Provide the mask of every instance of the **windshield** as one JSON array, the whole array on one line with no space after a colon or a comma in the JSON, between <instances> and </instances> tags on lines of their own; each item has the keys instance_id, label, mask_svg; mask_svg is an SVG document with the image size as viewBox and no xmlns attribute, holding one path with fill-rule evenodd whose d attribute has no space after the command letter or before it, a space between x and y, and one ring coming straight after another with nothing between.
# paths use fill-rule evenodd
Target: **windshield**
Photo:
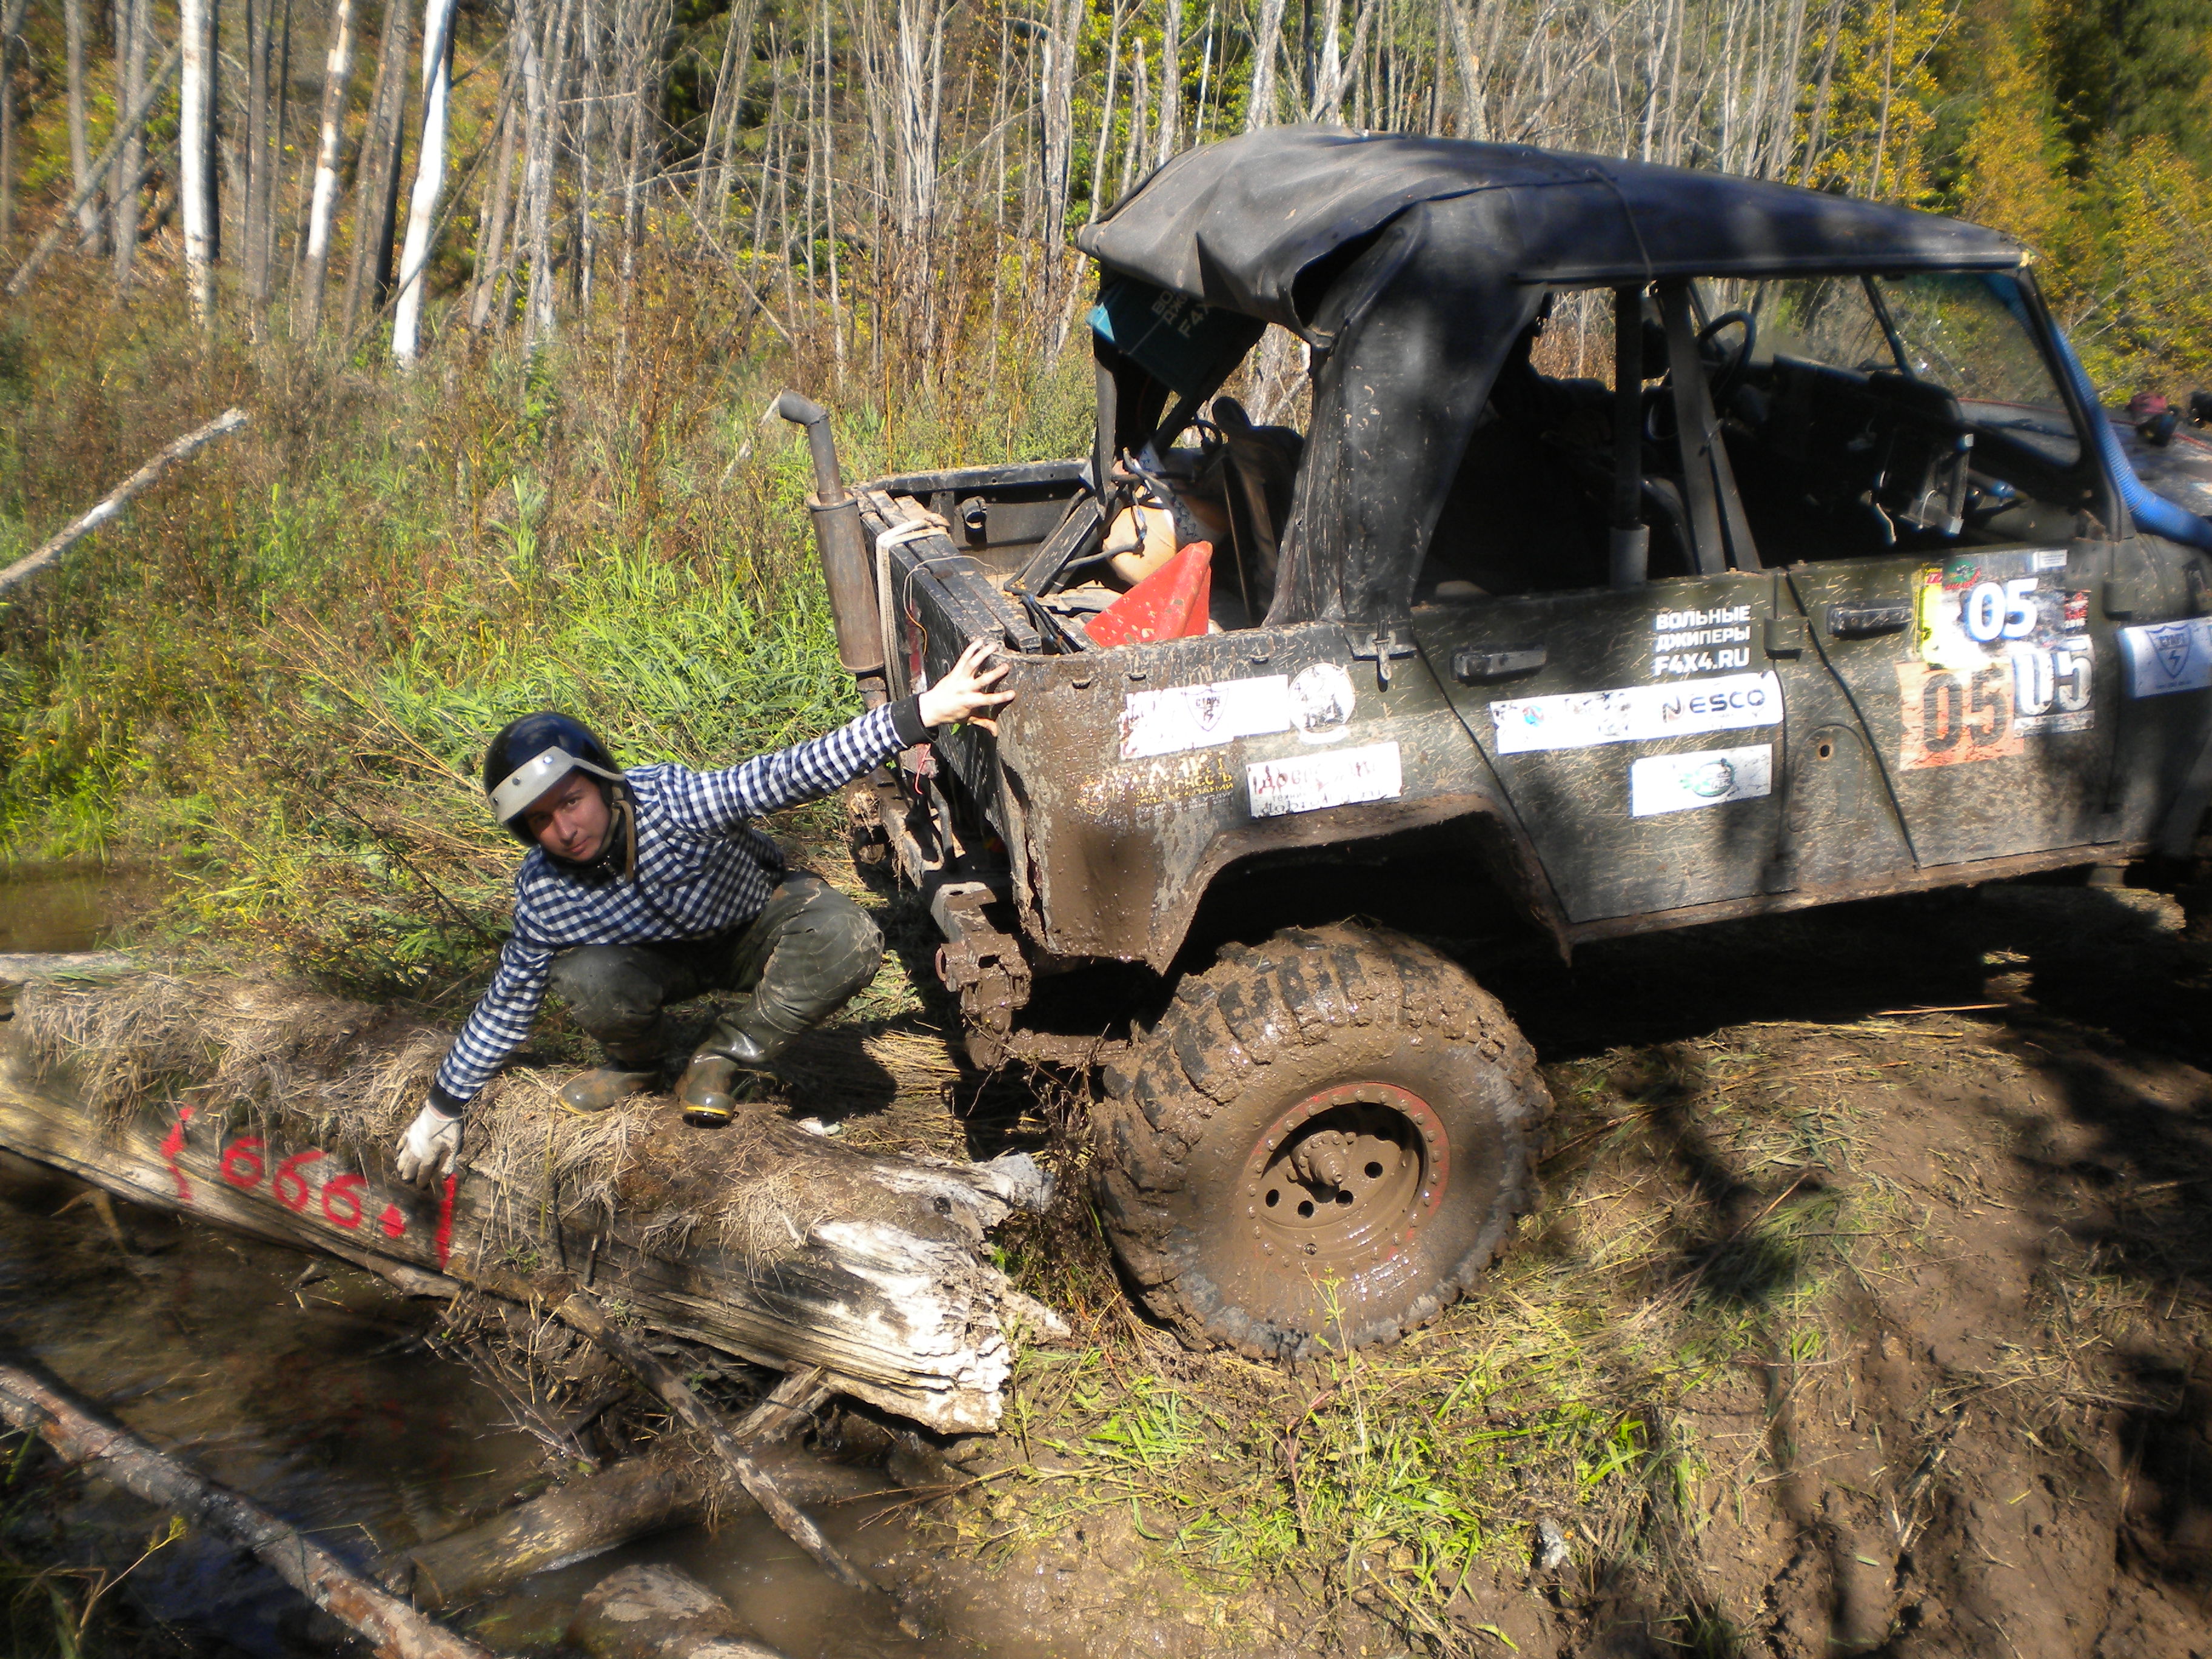
<instances>
[{"instance_id":1,"label":"windshield","mask_svg":"<svg viewBox=\"0 0 2212 1659\"><path fill-rule=\"evenodd\" d=\"M2071 466L2081 456L2081 443L2043 353L2031 331L2016 279L1999 274L1926 274L1893 277L1796 279L1756 284L1741 304L1758 325L1753 362L1770 366L1778 357L1859 372L1894 371L1952 392L1969 425L1979 431L2004 434L2058 468Z\"/></svg>"}]
</instances>

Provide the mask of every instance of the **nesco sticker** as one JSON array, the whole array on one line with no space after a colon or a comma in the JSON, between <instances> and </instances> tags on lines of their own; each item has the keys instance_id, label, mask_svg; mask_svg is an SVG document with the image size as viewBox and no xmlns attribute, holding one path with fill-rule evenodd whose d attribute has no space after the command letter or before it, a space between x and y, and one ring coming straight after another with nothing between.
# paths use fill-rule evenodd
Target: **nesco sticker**
<instances>
[{"instance_id":1,"label":"nesco sticker","mask_svg":"<svg viewBox=\"0 0 2212 1659\"><path fill-rule=\"evenodd\" d=\"M1768 796L1771 793L1772 745L1763 744L1742 748L1652 756L1637 759L1631 766L1631 809L1632 817L1643 817Z\"/></svg>"},{"instance_id":2,"label":"nesco sticker","mask_svg":"<svg viewBox=\"0 0 2212 1659\"><path fill-rule=\"evenodd\" d=\"M1687 682L1496 702L1489 706L1498 752L1510 754L1589 747L1599 744L1777 725L1783 720L1784 704L1779 677L1770 672Z\"/></svg>"}]
</instances>

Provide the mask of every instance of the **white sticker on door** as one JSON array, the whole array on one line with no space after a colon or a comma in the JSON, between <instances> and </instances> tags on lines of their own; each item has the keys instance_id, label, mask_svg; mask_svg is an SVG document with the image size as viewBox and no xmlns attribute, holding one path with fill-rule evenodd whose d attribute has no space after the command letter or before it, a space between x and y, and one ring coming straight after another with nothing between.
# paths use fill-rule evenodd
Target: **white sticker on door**
<instances>
[{"instance_id":1,"label":"white sticker on door","mask_svg":"<svg viewBox=\"0 0 2212 1659\"><path fill-rule=\"evenodd\" d=\"M1316 811L1335 806L1399 798L1402 788L1400 746L1392 742L1326 753L1251 763L1247 767L1250 812L1256 818Z\"/></svg>"},{"instance_id":2,"label":"white sticker on door","mask_svg":"<svg viewBox=\"0 0 2212 1659\"><path fill-rule=\"evenodd\" d=\"M1223 744L1242 737L1275 733L1291 730L1291 718L1287 676L1277 675L1127 693L1120 724L1120 759L1133 760Z\"/></svg>"},{"instance_id":3,"label":"white sticker on door","mask_svg":"<svg viewBox=\"0 0 2212 1659\"><path fill-rule=\"evenodd\" d=\"M1643 817L1771 795L1773 753L1770 744L1735 749L1669 754L1638 758L1631 766L1630 787L1632 816Z\"/></svg>"},{"instance_id":4,"label":"white sticker on door","mask_svg":"<svg viewBox=\"0 0 2212 1659\"><path fill-rule=\"evenodd\" d=\"M1694 681L1496 702L1488 707L1501 755L1577 748L1779 724L1784 710L1778 677L1771 672Z\"/></svg>"},{"instance_id":5,"label":"white sticker on door","mask_svg":"<svg viewBox=\"0 0 2212 1659\"><path fill-rule=\"evenodd\" d=\"M2167 623L2125 628L2119 631L2126 655L2128 696L2137 698L2212 687L2212 617L2194 617Z\"/></svg>"}]
</instances>

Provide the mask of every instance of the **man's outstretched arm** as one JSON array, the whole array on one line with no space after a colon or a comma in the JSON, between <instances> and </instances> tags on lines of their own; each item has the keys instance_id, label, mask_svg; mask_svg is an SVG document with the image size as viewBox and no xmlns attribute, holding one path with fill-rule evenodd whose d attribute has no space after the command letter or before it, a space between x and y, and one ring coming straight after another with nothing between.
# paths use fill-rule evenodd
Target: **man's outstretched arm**
<instances>
[{"instance_id":1,"label":"man's outstretched arm","mask_svg":"<svg viewBox=\"0 0 2212 1659\"><path fill-rule=\"evenodd\" d=\"M826 796L906 747L923 741L937 726L966 720L995 732L995 721L988 715L1013 695L993 689L1006 667L982 668L994 647L980 641L970 645L938 684L924 693L870 711L829 734L720 771L693 775L678 812L696 829L720 831L780 809Z\"/></svg>"}]
</instances>

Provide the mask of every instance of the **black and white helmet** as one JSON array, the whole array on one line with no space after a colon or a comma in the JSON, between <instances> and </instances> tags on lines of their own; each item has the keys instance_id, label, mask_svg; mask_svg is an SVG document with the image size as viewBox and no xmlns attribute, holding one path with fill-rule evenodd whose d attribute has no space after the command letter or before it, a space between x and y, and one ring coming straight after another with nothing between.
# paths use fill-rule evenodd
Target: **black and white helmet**
<instances>
[{"instance_id":1,"label":"black and white helmet","mask_svg":"<svg viewBox=\"0 0 2212 1659\"><path fill-rule=\"evenodd\" d=\"M526 847L536 844L520 820L526 808L571 772L580 770L617 786L624 776L603 744L589 728L568 714L548 710L523 716L501 729L489 744L483 765L483 785L495 819Z\"/></svg>"}]
</instances>

